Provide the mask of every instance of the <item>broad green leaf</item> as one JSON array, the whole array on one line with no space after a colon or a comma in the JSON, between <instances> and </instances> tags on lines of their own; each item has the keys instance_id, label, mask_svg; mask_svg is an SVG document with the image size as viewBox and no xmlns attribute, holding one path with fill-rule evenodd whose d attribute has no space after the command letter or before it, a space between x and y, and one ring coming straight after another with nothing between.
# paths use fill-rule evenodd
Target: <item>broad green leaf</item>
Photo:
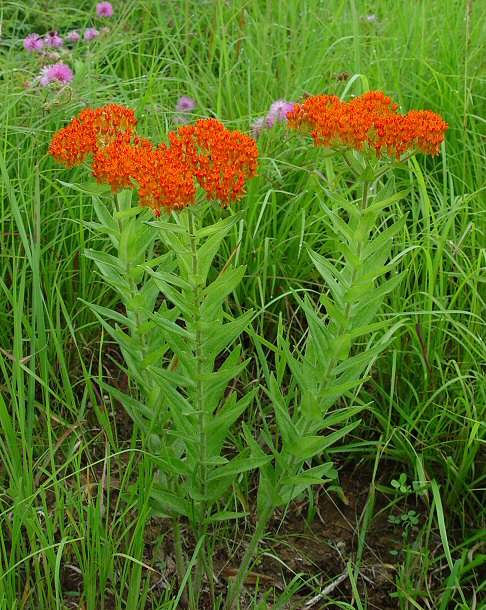
<instances>
[{"instance_id":1,"label":"broad green leaf","mask_svg":"<svg viewBox=\"0 0 486 610\"><path fill-rule=\"evenodd\" d=\"M320 484L326 481L337 478L338 474L332 462L327 462L327 463L304 470L297 474L284 477L280 481L281 485L304 485L306 486L316 484Z\"/></svg>"},{"instance_id":2,"label":"broad green leaf","mask_svg":"<svg viewBox=\"0 0 486 610\"><path fill-rule=\"evenodd\" d=\"M321 400L326 401L330 401L335 402L348 391L361 384L365 382L368 378L363 379L354 379L350 381L345 382L332 385L328 385L321 390L318 397Z\"/></svg>"},{"instance_id":3,"label":"broad green leaf","mask_svg":"<svg viewBox=\"0 0 486 610\"><path fill-rule=\"evenodd\" d=\"M407 217L406 215L396 221L394 221L392 225L372 239L365 247L363 251L363 260L365 260L385 244L391 244L394 236L402 230L406 222Z\"/></svg>"},{"instance_id":4,"label":"broad green leaf","mask_svg":"<svg viewBox=\"0 0 486 610\"><path fill-rule=\"evenodd\" d=\"M179 291L164 280L160 279L160 277L153 276L154 281L157 286L164 295L170 301L191 320L197 316L197 311L194 304L187 299L184 293Z\"/></svg>"},{"instance_id":5,"label":"broad green leaf","mask_svg":"<svg viewBox=\"0 0 486 610\"><path fill-rule=\"evenodd\" d=\"M366 212L373 212L380 211L385 208L399 201L407 196L411 192L412 188L408 188L404 190L394 194L381 201L374 200L372 204L368 205Z\"/></svg>"},{"instance_id":6,"label":"broad green leaf","mask_svg":"<svg viewBox=\"0 0 486 610\"><path fill-rule=\"evenodd\" d=\"M229 431L231 427L243 413L248 406L254 399L259 389L256 388L238 401L236 401L236 393L232 393L218 412L214 414L212 419L206 427L206 431L208 442L208 448L212 455L219 454Z\"/></svg>"},{"instance_id":7,"label":"broad green leaf","mask_svg":"<svg viewBox=\"0 0 486 610\"><path fill-rule=\"evenodd\" d=\"M119 256L126 265L127 268L132 266L132 264L136 261L138 252L137 251L137 240L138 224L135 218L131 217L123 223L123 227L120 235L119 248Z\"/></svg>"},{"instance_id":8,"label":"broad green leaf","mask_svg":"<svg viewBox=\"0 0 486 610\"><path fill-rule=\"evenodd\" d=\"M121 403L131 418L143 432L147 433L152 426L154 414L152 410L144 404L128 395L123 393L114 387L101 380L97 380L97 382L104 391Z\"/></svg>"},{"instance_id":9,"label":"broad green leaf","mask_svg":"<svg viewBox=\"0 0 486 610\"><path fill-rule=\"evenodd\" d=\"M208 480L209 483L228 476L235 477L241 473L258 468L271 460L271 456L257 457L244 457L238 456L225 465L215 470L209 475Z\"/></svg>"},{"instance_id":10,"label":"broad green leaf","mask_svg":"<svg viewBox=\"0 0 486 610\"><path fill-rule=\"evenodd\" d=\"M339 217L339 215L329 208L320 200L319 202L321 206L330 218L332 222L335 233L339 236L342 236L349 244L353 244L354 242L353 232L350 229L346 222Z\"/></svg>"},{"instance_id":11,"label":"broad green leaf","mask_svg":"<svg viewBox=\"0 0 486 610\"><path fill-rule=\"evenodd\" d=\"M238 519L248 516L251 513L245 512L223 511L216 513L207 518L202 522L205 524L209 524L221 521L225 521L225 522L229 520Z\"/></svg>"},{"instance_id":12,"label":"broad green leaf","mask_svg":"<svg viewBox=\"0 0 486 610\"><path fill-rule=\"evenodd\" d=\"M374 226L376 221L376 215L372 213L368 213L363 215L360 220L356 229L355 229L353 238L355 242L362 242L367 239L370 232Z\"/></svg>"},{"instance_id":13,"label":"broad green leaf","mask_svg":"<svg viewBox=\"0 0 486 610\"><path fill-rule=\"evenodd\" d=\"M352 266L352 268L356 270L360 270L363 266L363 262L357 255L353 253L347 245L341 241L340 248L348 264Z\"/></svg>"}]
</instances>

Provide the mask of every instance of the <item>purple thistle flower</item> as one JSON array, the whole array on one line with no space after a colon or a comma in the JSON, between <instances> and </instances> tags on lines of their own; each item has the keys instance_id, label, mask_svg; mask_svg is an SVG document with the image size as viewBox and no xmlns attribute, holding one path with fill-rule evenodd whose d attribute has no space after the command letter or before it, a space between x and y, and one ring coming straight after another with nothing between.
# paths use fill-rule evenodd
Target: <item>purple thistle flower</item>
<instances>
[{"instance_id":1,"label":"purple thistle flower","mask_svg":"<svg viewBox=\"0 0 486 610\"><path fill-rule=\"evenodd\" d=\"M62 38L59 37L57 31L51 30L46 35L44 39L44 42L47 47L52 48L58 48L62 46L64 42Z\"/></svg>"},{"instance_id":2,"label":"purple thistle flower","mask_svg":"<svg viewBox=\"0 0 486 610\"><path fill-rule=\"evenodd\" d=\"M101 2L97 4L96 8L96 12L98 16L103 17L111 17L114 15L114 11L112 6L110 2Z\"/></svg>"},{"instance_id":3,"label":"purple thistle flower","mask_svg":"<svg viewBox=\"0 0 486 610\"><path fill-rule=\"evenodd\" d=\"M97 29L93 28L86 28L83 36L85 41L90 41L97 37L99 35L99 31Z\"/></svg>"},{"instance_id":4,"label":"purple thistle flower","mask_svg":"<svg viewBox=\"0 0 486 610\"><path fill-rule=\"evenodd\" d=\"M67 34L66 38L69 43L74 44L78 43L80 39L80 34L76 31L72 31Z\"/></svg>"},{"instance_id":5,"label":"purple thistle flower","mask_svg":"<svg viewBox=\"0 0 486 610\"><path fill-rule=\"evenodd\" d=\"M178 101L175 107L175 110L182 112L188 112L194 109L196 105L194 100L190 97L186 96L181 96Z\"/></svg>"},{"instance_id":6,"label":"purple thistle flower","mask_svg":"<svg viewBox=\"0 0 486 610\"><path fill-rule=\"evenodd\" d=\"M48 86L52 80L56 80L63 84L67 84L73 80L74 76L72 71L67 65L62 63L58 63L50 66L44 66L41 70L41 78L39 82L41 86Z\"/></svg>"},{"instance_id":7,"label":"purple thistle flower","mask_svg":"<svg viewBox=\"0 0 486 610\"><path fill-rule=\"evenodd\" d=\"M44 43L40 35L36 33L31 34L27 35L23 42L25 49L30 52L39 51L43 50Z\"/></svg>"},{"instance_id":8,"label":"purple thistle flower","mask_svg":"<svg viewBox=\"0 0 486 610\"><path fill-rule=\"evenodd\" d=\"M287 102L286 100L281 99L276 101L271 105L265 121L267 127L272 128L276 122L285 122L287 121L286 117L287 113L293 110L295 104L291 102Z\"/></svg>"}]
</instances>

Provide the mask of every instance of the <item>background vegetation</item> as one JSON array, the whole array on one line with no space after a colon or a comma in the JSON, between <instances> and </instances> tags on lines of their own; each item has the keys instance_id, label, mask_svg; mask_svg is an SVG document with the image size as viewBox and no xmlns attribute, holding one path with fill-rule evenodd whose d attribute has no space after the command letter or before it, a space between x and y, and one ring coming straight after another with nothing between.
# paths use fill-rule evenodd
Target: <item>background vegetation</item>
<instances>
[{"instance_id":1,"label":"background vegetation","mask_svg":"<svg viewBox=\"0 0 486 610\"><path fill-rule=\"evenodd\" d=\"M162 142L176 115L175 105L181 94L195 98L194 118L213 116L244 132L278 98L297 101L309 93L359 94L366 88L384 90L406 110L424 108L440 113L450 126L440 158L416 157L396 178L412 190L399 211L408 213L402 268L408 268L407 280L387 299L387 312L401 312L407 321L391 348L380 358L360 399L372 405L362 423L333 456L349 491L357 477L367 488L366 503L349 524L354 533L350 587L321 598L319 607L481 608L485 602L484 469L485 416L484 273L485 264L484 177L484 3L464 0L359 1L346 0L290 2L283 0L186 1L132 0L113 2L116 17L102 23L94 18L94 4L83 0L3 1L0 6L1 40L0 133L0 608L178 608L178 589L171 586L171 560L163 523L152 517L145 497L154 475L130 421L100 390L100 378L131 391L119 355L81 299L114 306L114 295L99 281L83 249L100 246L81 222L92 217L89 200L58 182L85 181L86 171L61 169L46 153L52 135L83 107L118 102L135 109L145 135ZM325 198L314 171L323 169L321 151L313 149L309 139L290 138L281 124L259 138L260 169L240 207L241 223L227 243L222 265L240 243L236 258L247 265L247 276L233 296L232 308L261 312L244 347L255 362L240 381L242 390L262 380L262 352L273 367L271 346L280 322L297 342L306 332L291 287L312 296L321 284L304 244L325 255L335 244L318 202ZM75 72L71 93L30 85L44 64L23 49L22 40L29 32L66 31L107 24L111 31L63 56ZM334 577L311 567L294 572L270 541L260 565L262 574L269 554L280 564L282 588L249 587L247 607L297 607L320 592ZM375 522L397 543L383 542L380 563L393 565L386 575L387 601L378 602L359 567ZM216 551L230 558L244 534L224 525L215 532ZM302 518L310 524L321 504L342 502L337 492L302 500ZM234 500L251 504L253 480L243 478ZM257 429L261 415L256 411L247 423ZM262 397L260 410L272 416Z\"/></svg>"}]
</instances>

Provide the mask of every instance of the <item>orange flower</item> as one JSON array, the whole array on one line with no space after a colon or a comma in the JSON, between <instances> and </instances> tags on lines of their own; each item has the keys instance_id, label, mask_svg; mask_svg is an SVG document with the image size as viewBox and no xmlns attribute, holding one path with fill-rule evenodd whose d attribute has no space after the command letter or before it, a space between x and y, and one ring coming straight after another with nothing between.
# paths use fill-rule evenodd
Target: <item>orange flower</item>
<instances>
[{"instance_id":1,"label":"orange flower","mask_svg":"<svg viewBox=\"0 0 486 610\"><path fill-rule=\"evenodd\" d=\"M380 91L371 91L347 103L334 96L320 95L306 99L301 105L297 105L287 116L289 127L309 132L314 139L315 146L322 146L339 150L353 148L359 151L374 148L379 158L384 152L399 159L402 153L418 149L428 154L437 154L448 126L440 116L430 111L411 111L405 116L397 112L398 105Z\"/></svg>"},{"instance_id":2,"label":"orange flower","mask_svg":"<svg viewBox=\"0 0 486 610\"><path fill-rule=\"evenodd\" d=\"M189 205L194 204L195 200L196 188L194 184L194 176L188 163L178 150L168 147L162 143L155 151L140 146L133 149L133 161L131 176L139 184L138 192L140 205L151 207L156 217L160 216L163 207L169 213L174 210L180 210Z\"/></svg>"},{"instance_id":3,"label":"orange flower","mask_svg":"<svg viewBox=\"0 0 486 610\"><path fill-rule=\"evenodd\" d=\"M185 157L199 184L206 192L207 199L218 199L224 207L241 198L244 194L246 181L255 175L257 167L258 150L255 141L248 136L237 131L229 131L221 122L211 118L197 121L195 126L186 126L179 128L178 133L172 132L167 135L172 147L177 150Z\"/></svg>"},{"instance_id":4,"label":"orange flower","mask_svg":"<svg viewBox=\"0 0 486 610\"><path fill-rule=\"evenodd\" d=\"M99 183L107 182L114 192L137 185L140 205L150 207L158 217L164 207L169 213L195 203L196 188L195 179L205 191L208 199L220 199L225 206L243 196L246 180L255 175L258 153L254 139L236 131L232 132L214 119L198 121L196 126L180 128L178 136L175 132L168 135L171 146L163 144L157 147L152 142L134 135L136 120L132 110L113 104L102 108L83 110L68 126L56 133L49 147L49 153L58 161L70 167L86 160L92 153L92 173Z\"/></svg>"}]
</instances>

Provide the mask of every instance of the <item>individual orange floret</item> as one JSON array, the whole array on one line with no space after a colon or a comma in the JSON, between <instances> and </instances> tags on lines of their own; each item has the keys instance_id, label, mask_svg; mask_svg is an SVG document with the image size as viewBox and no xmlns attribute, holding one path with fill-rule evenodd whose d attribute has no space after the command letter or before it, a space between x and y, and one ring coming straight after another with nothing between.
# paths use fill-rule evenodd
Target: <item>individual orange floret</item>
<instances>
[{"instance_id":1,"label":"individual orange floret","mask_svg":"<svg viewBox=\"0 0 486 610\"><path fill-rule=\"evenodd\" d=\"M180 127L177 133L171 132L168 136L172 148L184 156L198 183L206 192L207 199L221 200L222 206L226 206L242 197L245 191L246 181L255 175L258 165L258 151L255 140L244 134L227 129L223 124L215 119L211 118L197 121L196 125Z\"/></svg>"}]
</instances>

